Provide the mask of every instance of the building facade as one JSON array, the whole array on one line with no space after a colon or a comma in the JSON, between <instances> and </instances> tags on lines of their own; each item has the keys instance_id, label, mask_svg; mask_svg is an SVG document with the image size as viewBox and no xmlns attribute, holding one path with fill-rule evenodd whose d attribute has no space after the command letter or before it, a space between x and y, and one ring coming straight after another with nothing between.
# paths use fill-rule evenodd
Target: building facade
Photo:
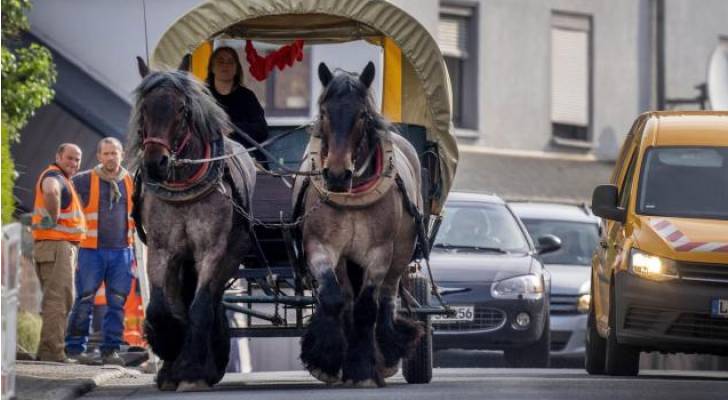
<instances>
[{"instance_id":1,"label":"building facade","mask_svg":"<svg viewBox=\"0 0 728 400\"><path fill-rule=\"evenodd\" d=\"M461 161L454 188L494 192L508 198L540 198L569 201L589 201L593 184L605 181L625 134L639 113L660 108L699 108L701 91L695 87L705 83L710 53L721 43L728 47L728 2L721 0L688 1L684 0L395 0L396 4L415 17L439 41L453 85L454 122L461 149ZM21 172L33 175L37 153L26 161L23 154L37 147L33 135L59 139L85 130L84 136L125 135L123 122L128 114L132 91L139 81L134 56L148 54L171 23L202 0L67 1L36 0L30 16L33 38L49 46L66 65L61 72L57 90L62 99L37 114L52 125L64 111L71 122L53 126L30 122L30 133L16 149ZM271 125L298 125L316 117L316 100L321 89L315 71L319 61L349 71L360 71L370 59L381 68L381 48L361 42L352 44L307 46L303 63L261 82L246 76L246 83L259 95ZM84 79L97 88L74 108L66 104L90 91L82 84ZM381 88L380 79L374 85L377 94ZM110 98L115 107L102 106ZM242 42L230 43L242 50ZM86 161L94 163L91 153Z\"/></svg>"}]
</instances>

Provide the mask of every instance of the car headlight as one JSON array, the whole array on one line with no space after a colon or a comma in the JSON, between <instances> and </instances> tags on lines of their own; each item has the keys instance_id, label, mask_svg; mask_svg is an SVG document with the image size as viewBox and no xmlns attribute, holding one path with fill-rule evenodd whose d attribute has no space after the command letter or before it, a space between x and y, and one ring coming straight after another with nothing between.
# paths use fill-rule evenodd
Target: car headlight
<instances>
[{"instance_id":1,"label":"car headlight","mask_svg":"<svg viewBox=\"0 0 728 400\"><path fill-rule=\"evenodd\" d=\"M658 281L665 281L678 278L678 272L674 261L664 258L648 254L634 248L631 253L629 268L629 272L643 278Z\"/></svg>"},{"instance_id":2,"label":"car headlight","mask_svg":"<svg viewBox=\"0 0 728 400\"><path fill-rule=\"evenodd\" d=\"M544 289L543 278L539 275L530 274L507 279L494 283L491 287L491 294L494 298L505 299L526 299L537 300L543 298Z\"/></svg>"}]
</instances>

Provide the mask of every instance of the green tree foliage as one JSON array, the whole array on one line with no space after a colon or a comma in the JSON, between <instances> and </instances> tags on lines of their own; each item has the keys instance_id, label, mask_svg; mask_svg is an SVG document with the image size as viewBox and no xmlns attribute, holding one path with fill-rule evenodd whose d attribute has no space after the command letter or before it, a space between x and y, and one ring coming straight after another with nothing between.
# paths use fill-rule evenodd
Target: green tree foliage
<instances>
[{"instance_id":1,"label":"green tree foliage","mask_svg":"<svg viewBox=\"0 0 728 400\"><path fill-rule=\"evenodd\" d=\"M11 221L14 204L12 192L15 178L15 169L10 153L11 144L20 140L20 131L38 108L51 102L54 95L52 87L56 79L56 72L50 51L42 46L35 44L25 47L18 41L20 32L28 29L29 23L25 13L31 8L30 0L2 0L2 140L2 223Z\"/></svg>"}]
</instances>

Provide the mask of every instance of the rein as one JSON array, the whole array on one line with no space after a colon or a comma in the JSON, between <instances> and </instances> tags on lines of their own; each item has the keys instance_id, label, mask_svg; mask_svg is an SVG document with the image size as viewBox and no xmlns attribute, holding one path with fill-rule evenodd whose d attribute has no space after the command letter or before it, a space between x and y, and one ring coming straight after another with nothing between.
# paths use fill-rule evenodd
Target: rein
<instances>
[{"instance_id":1,"label":"rein","mask_svg":"<svg viewBox=\"0 0 728 400\"><path fill-rule=\"evenodd\" d=\"M211 157L199 159L175 159L171 162L173 166L182 165L207 163L208 162L228 159L246 153L256 150L259 151L280 168L283 173L270 170L263 167L256 162L256 167L259 171L268 175L279 177L296 176L314 176L321 175L321 172L317 172L294 170L290 169L276 159L265 147L284 137L289 135L301 128L311 126L311 122L299 126L282 134L269 139L262 143L256 141L246 133L233 125L233 130L255 148L246 149L226 155L215 157Z\"/></svg>"}]
</instances>

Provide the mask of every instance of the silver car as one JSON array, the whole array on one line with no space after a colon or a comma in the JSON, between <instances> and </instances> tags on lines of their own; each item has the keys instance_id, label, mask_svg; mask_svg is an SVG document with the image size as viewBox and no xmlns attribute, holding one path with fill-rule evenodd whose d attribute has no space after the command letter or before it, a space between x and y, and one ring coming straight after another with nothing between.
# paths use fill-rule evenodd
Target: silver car
<instances>
[{"instance_id":1,"label":"silver car","mask_svg":"<svg viewBox=\"0 0 728 400\"><path fill-rule=\"evenodd\" d=\"M560 238L562 242L561 249L541 256L545 266L551 275L550 318L551 322L551 355L559 357L583 357L585 352L585 332L590 300L590 277L591 257L599 241L599 218L593 215L590 209L584 206L550 203L526 202L511 202L510 206L526 226L532 238L551 234Z\"/></svg>"}]
</instances>

